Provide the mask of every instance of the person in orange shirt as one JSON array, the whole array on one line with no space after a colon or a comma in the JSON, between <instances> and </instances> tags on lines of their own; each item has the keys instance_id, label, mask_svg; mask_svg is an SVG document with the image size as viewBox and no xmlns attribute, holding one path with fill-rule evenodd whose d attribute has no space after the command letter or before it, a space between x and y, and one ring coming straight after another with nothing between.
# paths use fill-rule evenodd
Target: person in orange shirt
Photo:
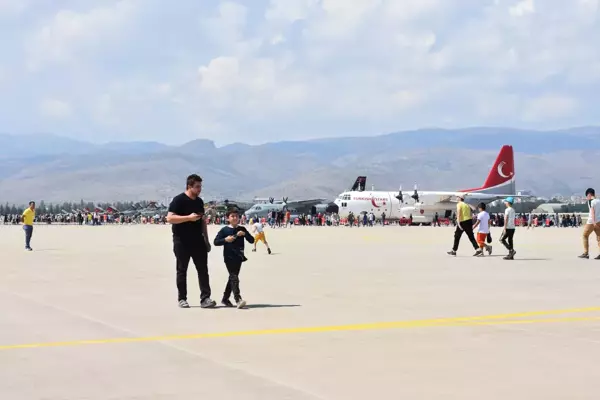
<instances>
[{"instance_id":1,"label":"person in orange shirt","mask_svg":"<svg viewBox=\"0 0 600 400\"><path fill-rule=\"evenodd\" d=\"M290 227L292 226L291 216L291 213L288 209L285 214L285 226L286 228L289 223Z\"/></svg>"}]
</instances>

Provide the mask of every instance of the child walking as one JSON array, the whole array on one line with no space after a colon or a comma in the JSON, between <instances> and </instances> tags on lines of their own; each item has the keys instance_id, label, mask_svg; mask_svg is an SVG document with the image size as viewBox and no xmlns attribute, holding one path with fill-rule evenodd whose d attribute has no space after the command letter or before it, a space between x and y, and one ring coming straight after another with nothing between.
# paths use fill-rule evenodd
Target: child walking
<instances>
[{"instance_id":1,"label":"child walking","mask_svg":"<svg viewBox=\"0 0 600 400\"><path fill-rule=\"evenodd\" d=\"M514 248L513 240L516 228L515 221L515 211L512 206L514 202L513 197L507 197L504 201L506 207L505 214L505 220L503 233L500 240L502 244L506 247L509 252L508 255L503 258L505 260L514 260L514 256L516 252Z\"/></svg>"},{"instance_id":2,"label":"child walking","mask_svg":"<svg viewBox=\"0 0 600 400\"><path fill-rule=\"evenodd\" d=\"M486 204L482 202L478 206L479 211L476 222L473 228L479 227L477 235L477 241L479 248L474 255L480 257L484 256L484 248L491 256L492 252L492 246L485 243L490 233L489 225L489 221L490 217L486 210Z\"/></svg>"},{"instance_id":3,"label":"child walking","mask_svg":"<svg viewBox=\"0 0 600 400\"><path fill-rule=\"evenodd\" d=\"M239 215L237 209L229 209L226 214L229 224L220 230L214 240L214 246L224 246L223 254L226 267L229 273L229 278L223 295L222 304L227 307L233 307L230 298L232 291L238 309L246 307L246 301L242 299L239 284L239 276L242 263L248 260L244 254L244 239L250 243L254 243L254 237L247 231L245 227L239 225Z\"/></svg>"}]
</instances>

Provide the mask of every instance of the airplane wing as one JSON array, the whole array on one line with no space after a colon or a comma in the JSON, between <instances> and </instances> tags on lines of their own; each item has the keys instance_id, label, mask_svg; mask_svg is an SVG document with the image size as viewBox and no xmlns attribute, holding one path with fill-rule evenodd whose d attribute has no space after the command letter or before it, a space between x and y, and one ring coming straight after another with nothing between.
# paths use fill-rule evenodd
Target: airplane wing
<instances>
[{"instance_id":1,"label":"airplane wing","mask_svg":"<svg viewBox=\"0 0 600 400\"><path fill-rule=\"evenodd\" d=\"M473 192L456 192L446 194L440 202L441 203L447 202L456 203L460 197L464 198L467 202L468 200L475 201L490 202L503 199L510 197L523 199L524 198L533 198L536 196L526 195L500 194L489 194Z\"/></svg>"},{"instance_id":2,"label":"airplane wing","mask_svg":"<svg viewBox=\"0 0 600 400\"><path fill-rule=\"evenodd\" d=\"M313 205L320 204L326 200L323 199L310 199L308 200L292 201L286 204L289 208L290 207L294 208L294 205L301 206L309 206Z\"/></svg>"}]
</instances>

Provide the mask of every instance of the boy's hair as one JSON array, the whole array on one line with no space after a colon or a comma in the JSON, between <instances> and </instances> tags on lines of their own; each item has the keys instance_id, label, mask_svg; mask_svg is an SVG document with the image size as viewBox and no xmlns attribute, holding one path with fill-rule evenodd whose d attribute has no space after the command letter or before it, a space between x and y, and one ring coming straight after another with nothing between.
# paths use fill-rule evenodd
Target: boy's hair
<instances>
[{"instance_id":1,"label":"boy's hair","mask_svg":"<svg viewBox=\"0 0 600 400\"><path fill-rule=\"evenodd\" d=\"M226 217L229 218L229 216L233 214L238 214L239 216L239 211L235 208L231 207L230 209L229 207L226 213Z\"/></svg>"},{"instance_id":2,"label":"boy's hair","mask_svg":"<svg viewBox=\"0 0 600 400\"><path fill-rule=\"evenodd\" d=\"M479 207L480 209L485 211L486 209L486 204L482 202L478 205L478 209Z\"/></svg>"},{"instance_id":3,"label":"boy's hair","mask_svg":"<svg viewBox=\"0 0 600 400\"><path fill-rule=\"evenodd\" d=\"M592 188L588 188L585 193L586 196L590 195L595 196L595 190Z\"/></svg>"},{"instance_id":4,"label":"boy's hair","mask_svg":"<svg viewBox=\"0 0 600 400\"><path fill-rule=\"evenodd\" d=\"M189 175L186 180L186 189L189 188L193 187L196 182L202 182L202 178L199 175L195 174L191 174L193 175Z\"/></svg>"}]
</instances>

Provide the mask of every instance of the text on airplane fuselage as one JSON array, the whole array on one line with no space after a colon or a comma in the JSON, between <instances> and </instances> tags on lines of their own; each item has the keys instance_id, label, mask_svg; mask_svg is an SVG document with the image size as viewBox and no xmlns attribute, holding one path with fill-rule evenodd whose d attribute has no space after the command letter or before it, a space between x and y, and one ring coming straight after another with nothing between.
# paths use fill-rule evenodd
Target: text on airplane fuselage
<instances>
[{"instance_id":1,"label":"text on airplane fuselage","mask_svg":"<svg viewBox=\"0 0 600 400\"><path fill-rule=\"evenodd\" d=\"M376 197L355 197L351 199L354 200L364 200L368 201L373 200L379 200L384 201L389 200L388 198Z\"/></svg>"}]
</instances>

